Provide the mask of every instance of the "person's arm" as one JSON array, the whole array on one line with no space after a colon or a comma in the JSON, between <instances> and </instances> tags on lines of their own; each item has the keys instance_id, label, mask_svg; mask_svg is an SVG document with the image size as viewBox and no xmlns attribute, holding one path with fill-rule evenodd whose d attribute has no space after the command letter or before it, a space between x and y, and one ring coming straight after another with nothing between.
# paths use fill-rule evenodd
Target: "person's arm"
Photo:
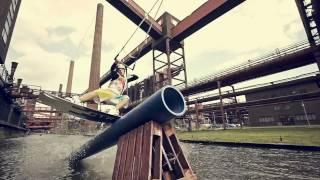
<instances>
[{"instance_id":1,"label":"person's arm","mask_svg":"<svg viewBox=\"0 0 320 180\"><path fill-rule=\"evenodd\" d=\"M113 63L110 69L111 73L111 80L114 80L118 78L119 76L117 70L117 62Z\"/></svg>"},{"instance_id":2,"label":"person's arm","mask_svg":"<svg viewBox=\"0 0 320 180\"><path fill-rule=\"evenodd\" d=\"M128 82L134 81L138 79L138 76L134 74L128 74L127 82L130 83Z\"/></svg>"}]
</instances>

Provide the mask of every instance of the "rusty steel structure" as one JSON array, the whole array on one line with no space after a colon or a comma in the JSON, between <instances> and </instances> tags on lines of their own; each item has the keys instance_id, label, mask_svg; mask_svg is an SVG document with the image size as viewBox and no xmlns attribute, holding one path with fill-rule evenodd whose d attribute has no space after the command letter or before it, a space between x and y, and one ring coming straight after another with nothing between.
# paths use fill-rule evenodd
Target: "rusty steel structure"
<instances>
[{"instance_id":1,"label":"rusty steel structure","mask_svg":"<svg viewBox=\"0 0 320 180\"><path fill-rule=\"evenodd\" d=\"M238 65L208 76L196 81L190 82L187 88L181 88L182 93L186 96L208 91L214 90L218 88L217 81L220 81L222 87L231 85L237 83L256 78L280 72L307 65L317 62L313 54L320 51L320 46L313 47L307 42L301 42L296 44L286 47L282 49L278 49L274 52L263 56L256 59L251 60L243 64Z\"/></svg>"},{"instance_id":2,"label":"rusty steel structure","mask_svg":"<svg viewBox=\"0 0 320 180\"><path fill-rule=\"evenodd\" d=\"M192 98L191 97L187 103L187 104L191 105L193 104L200 103L204 103L212 101L215 101L220 99L220 95L222 99L229 98L234 98L238 96L246 95L252 93L257 92L261 90L270 90L296 84L298 83L315 82L319 82L320 84L320 78L319 71L316 72L313 72L305 74L300 75L295 77L288 78L276 81L260 84L240 88L226 91L222 92L221 95L219 93L215 93L207 95L200 96ZM237 101L234 102L237 103Z\"/></svg>"},{"instance_id":3,"label":"rusty steel structure","mask_svg":"<svg viewBox=\"0 0 320 180\"><path fill-rule=\"evenodd\" d=\"M214 74L190 83L187 81L185 57L183 40L215 19L242 3L244 1L208 1L198 8L192 14L181 21L166 12L156 20L149 16L139 5L133 1L112 1L106 0L113 6L133 22L138 25L144 31L151 35L141 43L125 57L121 60L128 66L135 63L140 58L152 50L153 64L153 76L147 78L141 82L129 88L128 93L132 101L130 109L141 102L159 88L164 85L169 84L177 85L188 100L190 96L222 88L228 86L233 87L233 100L237 104L236 93L233 86L232 85L241 82L307 65L319 62L319 57L320 49L318 37L319 8L319 2L314 1L306 2L302 0L296 0L297 6L299 11L307 33L309 42L301 42L284 48L258 58ZM110 79L110 72L108 72L100 78L100 86ZM220 102L220 114L224 120L224 108L222 100L224 95L219 96ZM197 118L202 115L201 112L196 111ZM172 54L178 55L178 58L171 58ZM197 98L196 106L201 107ZM177 53L178 48L182 51ZM179 60L183 61L173 64ZM195 102L188 102L189 105ZM180 78L175 77L180 74Z\"/></svg>"},{"instance_id":4,"label":"rusty steel structure","mask_svg":"<svg viewBox=\"0 0 320 180\"><path fill-rule=\"evenodd\" d=\"M54 128L62 122L63 118L62 113L58 111L53 108L41 105L38 101L38 97L41 92L44 92L56 95L64 98L70 96L70 93L62 92L62 85L59 86L59 91L52 91L42 90L40 86L36 86L20 84L14 84L10 89L10 96L21 108L22 113L26 116L26 128L31 129L29 130L36 131L49 130ZM71 93L71 95L77 95L72 93ZM71 119L75 118L68 118Z\"/></svg>"},{"instance_id":5,"label":"rusty steel structure","mask_svg":"<svg viewBox=\"0 0 320 180\"><path fill-rule=\"evenodd\" d=\"M225 91L221 93L218 93L191 98L189 102L190 107L188 113L189 114L207 114L214 113L220 123L223 123L223 116L227 114L230 116L230 113L235 117L231 118L237 120L233 123L244 123L244 115L247 114L249 109L260 107L270 107L280 105L282 104L284 106L290 104L293 106L297 106L297 102L303 101L314 104L319 102L320 97L316 87L314 90L309 89L308 92L300 93L296 92L297 90L292 91L293 95L288 88L294 87L298 87L304 85L310 84L314 84L313 86L320 87L320 73L317 71L287 79L256 85L251 86L238 89L234 89L233 87L231 91ZM254 100L250 99L245 101L239 101L234 99L235 97L246 96L254 94L260 94L263 92L275 92L280 89L287 89L289 90L281 90L287 92L287 95L283 95L274 97L269 97L264 99L260 99ZM221 103L218 101L226 98L232 98L232 100L225 102L223 106L224 110L221 112ZM197 122L200 120L193 120Z\"/></svg>"},{"instance_id":6,"label":"rusty steel structure","mask_svg":"<svg viewBox=\"0 0 320 180\"><path fill-rule=\"evenodd\" d=\"M181 44L183 40L222 15L226 13L243 2L245 0L224 0L218 1L210 0L206 2L198 8L190 15L175 25L173 21L178 21L175 17L164 14L165 15L160 16L168 20L164 21L165 22L155 20L150 16L145 17L146 13L140 6L133 1L120 0L118 1L106 0L119 11L137 25L141 23L141 29L148 33L151 36L141 43L125 57L121 61L129 66L135 62L140 58L152 50L159 50L166 54L167 58L164 62L167 73L163 72L168 76L163 80L172 82L172 75L170 71L171 66L174 66L170 60L169 56L172 52L181 47ZM100 85L102 85L110 79L110 72L106 72L100 79ZM158 71L154 69L154 74L158 74ZM185 64L183 64L183 69L185 69ZM186 81L185 77L182 82ZM182 54L184 60L184 52ZM149 27L151 27L150 32ZM157 83L162 83L158 81Z\"/></svg>"}]
</instances>

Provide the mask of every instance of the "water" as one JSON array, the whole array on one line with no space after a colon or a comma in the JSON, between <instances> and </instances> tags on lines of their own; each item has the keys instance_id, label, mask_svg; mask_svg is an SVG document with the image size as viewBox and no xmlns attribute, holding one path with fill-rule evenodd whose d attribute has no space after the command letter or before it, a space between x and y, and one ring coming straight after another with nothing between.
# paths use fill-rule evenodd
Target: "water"
<instances>
[{"instance_id":1,"label":"water","mask_svg":"<svg viewBox=\"0 0 320 180\"><path fill-rule=\"evenodd\" d=\"M201 179L264 179L320 179L320 152L311 152L287 150L271 149L244 148L238 147L230 147L195 144L184 144L184 147L187 151L187 155L197 176Z\"/></svg>"},{"instance_id":2,"label":"water","mask_svg":"<svg viewBox=\"0 0 320 180\"><path fill-rule=\"evenodd\" d=\"M67 159L71 152L86 142L91 137L75 136L51 135L33 135L22 138L18 138L6 140L0 140L0 180L5 179L15 179L19 180L40 179L111 179L112 175L113 165L116 152L116 148L114 147L84 160L81 167L77 169L73 169L69 168ZM241 148L194 144L183 144L183 147L193 168L199 179L299 179L320 179L320 152L307 152L287 150Z\"/></svg>"},{"instance_id":3,"label":"water","mask_svg":"<svg viewBox=\"0 0 320 180\"><path fill-rule=\"evenodd\" d=\"M77 136L51 135L32 135L22 138L18 138L0 141L0 179L10 179L27 180L53 179L111 179L113 167L116 151L116 147L109 149L89 158L85 159L78 169L70 169L68 163L68 158L71 152L86 142L91 137Z\"/></svg>"}]
</instances>

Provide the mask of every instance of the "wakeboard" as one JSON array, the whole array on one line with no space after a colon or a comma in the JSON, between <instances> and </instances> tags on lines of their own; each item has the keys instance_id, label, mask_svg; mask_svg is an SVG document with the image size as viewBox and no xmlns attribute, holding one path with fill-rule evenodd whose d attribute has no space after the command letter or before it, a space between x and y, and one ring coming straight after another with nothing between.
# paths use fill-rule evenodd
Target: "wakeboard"
<instances>
[{"instance_id":1,"label":"wakeboard","mask_svg":"<svg viewBox=\"0 0 320 180\"><path fill-rule=\"evenodd\" d=\"M96 110L89 108L76 104L73 103L67 100L57 96L50 94L42 92L39 95L40 104L41 103L50 106L58 110L59 111L84 119L93 121L106 123L109 124L114 122L121 117L113 115L112 115Z\"/></svg>"}]
</instances>

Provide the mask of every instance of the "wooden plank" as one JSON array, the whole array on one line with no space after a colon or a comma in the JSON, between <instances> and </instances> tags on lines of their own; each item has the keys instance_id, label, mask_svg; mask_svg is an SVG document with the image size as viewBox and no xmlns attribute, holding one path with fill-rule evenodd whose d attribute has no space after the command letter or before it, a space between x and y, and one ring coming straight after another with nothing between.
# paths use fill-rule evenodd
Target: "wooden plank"
<instances>
[{"instance_id":1,"label":"wooden plank","mask_svg":"<svg viewBox=\"0 0 320 180\"><path fill-rule=\"evenodd\" d=\"M163 136L163 147L167 153L169 159L173 169L173 172L175 176L177 179L185 177L184 176L184 172L182 167L179 161L178 160L177 156L171 143L169 138L164 131Z\"/></svg>"},{"instance_id":2,"label":"wooden plank","mask_svg":"<svg viewBox=\"0 0 320 180\"><path fill-rule=\"evenodd\" d=\"M136 129L127 134L128 138L129 136L128 140L127 157L124 168L125 168L124 179L127 180L132 179L133 171L133 157L135 149L135 145L136 139L137 129Z\"/></svg>"},{"instance_id":3,"label":"wooden plank","mask_svg":"<svg viewBox=\"0 0 320 180\"><path fill-rule=\"evenodd\" d=\"M160 125L156 124L158 123L153 123L153 133L152 145L153 143L152 150L152 179L161 179L162 173L162 131Z\"/></svg>"},{"instance_id":4,"label":"wooden plank","mask_svg":"<svg viewBox=\"0 0 320 180\"><path fill-rule=\"evenodd\" d=\"M161 126L153 121L151 121L119 138L117 155L114 168L113 176L113 180L148 180L155 179L159 180L164 179L164 180L179 179L183 178L184 179L193 180L197 179L184 155L180 146L174 130L170 125Z\"/></svg>"},{"instance_id":5,"label":"wooden plank","mask_svg":"<svg viewBox=\"0 0 320 180\"><path fill-rule=\"evenodd\" d=\"M144 126L140 126L137 130L136 137L136 143L134 156L133 163L133 180L139 180L139 171L141 168L141 164L142 148L142 144L143 132Z\"/></svg>"},{"instance_id":6,"label":"wooden plank","mask_svg":"<svg viewBox=\"0 0 320 180\"><path fill-rule=\"evenodd\" d=\"M115 161L113 171L112 179L115 180L118 175L119 170L120 166L121 152L123 149L124 143L123 138L124 140L124 136L121 136L119 139L118 143L117 144L118 148L117 146L117 152Z\"/></svg>"},{"instance_id":7,"label":"wooden plank","mask_svg":"<svg viewBox=\"0 0 320 180\"><path fill-rule=\"evenodd\" d=\"M139 180L149 180L151 176L151 148L152 128L153 123L149 122L145 125L144 130L143 137L142 152L141 163L141 168L139 171Z\"/></svg>"},{"instance_id":8,"label":"wooden plank","mask_svg":"<svg viewBox=\"0 0 320 180\"><path fill-rule=\"evenodd\" d=\"M193 172L190 165L185 156L183 152L178 139L175 132L175 131L174 127L173 129L170 123L168 123L163 126L164 132L165 130L166 137L168 137L174 151L177 157L177 160L181 166L183 170L184 176L187 179L197 179L197 178Z\"/></svg>"},{"instance_id":9,"label":"wooden plank","mask_svg":"<svg viewBox=\"0 0 320 180\"><path fill-rule=\"evenodd\" d=\"M118 177L117 175L116 180L123 180L124 174L124 168L123 168L126 161L127 155L128 140L128 136L125 135L123 140L124 142L124 144L121 151L120 166L118 173Z\"/></svg>"},{"instance_id":10,"label":"wooden plank","mask_svg":"<svg viewBox=\"0 0 320 180\"><path fill-rule=\"evenodd\" d=\"M190 166L184 155L180 146L177 138L175 134L169 137L175 151L181 164L184 170L185 169L190 169Z\"/></svg>"}]
</instances>

